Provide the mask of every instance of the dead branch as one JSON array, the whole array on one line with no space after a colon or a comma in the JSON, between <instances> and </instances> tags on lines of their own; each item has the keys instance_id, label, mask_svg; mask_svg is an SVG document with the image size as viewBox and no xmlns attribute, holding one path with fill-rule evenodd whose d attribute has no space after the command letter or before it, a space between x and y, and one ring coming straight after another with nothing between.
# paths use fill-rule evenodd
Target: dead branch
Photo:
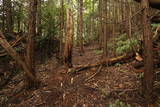
<instances>
[{"instance_id":1,"label":"dead branch","mask_svg":"<svg viewBox=\"0 0 160 107\"><path fill-rule=\"evenodd\" d=\"M84 81L86 82L91 79L95 77L99 72L100 74L100 72L102 69L103 65L102 65L97 69L99 70Z\"/></svg>"}]
</instances>

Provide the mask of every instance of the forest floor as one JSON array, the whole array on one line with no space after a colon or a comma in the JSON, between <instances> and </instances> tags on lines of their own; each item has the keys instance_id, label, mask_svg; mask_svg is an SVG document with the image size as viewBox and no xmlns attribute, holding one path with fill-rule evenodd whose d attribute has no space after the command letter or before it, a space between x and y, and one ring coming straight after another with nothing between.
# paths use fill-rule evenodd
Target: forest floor
<instances>
[{"instance_id":1,"label":"forest floor","mask_svg":"<svg viewBox=\"0 0 160 107\"><path fill-rule=\"evenodd\" d=\"M130 107L129 104L135 107L142 107L141 104L143 104L143 100L139 94L139 92L141 85L141 74L136 74L134 68L132 67L132 63L120 64L116 64L115 66L107 67L103 67L99 71L100 67L93 68L88 70L81 71L74 74L70 74L66 73L64 66L59 65L55 59L51 58L44 64L38 65L36 66L37 76L41 82L41 86L37 89L33 89L29 91L20 91L23 83L22 78L23 80L23 73L20 73L12 78L12 80L4 87L0 91L0 103L3 103L2 107L8 106L9 107L111 107L115 104L118 104L114 107L118 107L120 105L128 104L128 107ZM85 52L83 56L80 56L77 48L74 49L73 58L73 65L76 66L91 64L95 63L101 59L101 55L96 54L95 47L85 47ZM96 73L95 77L89 78ZM3 102L8 102L6 103ZM124 107L126 106L121 106Z\"/></svg>"}]
</instances>

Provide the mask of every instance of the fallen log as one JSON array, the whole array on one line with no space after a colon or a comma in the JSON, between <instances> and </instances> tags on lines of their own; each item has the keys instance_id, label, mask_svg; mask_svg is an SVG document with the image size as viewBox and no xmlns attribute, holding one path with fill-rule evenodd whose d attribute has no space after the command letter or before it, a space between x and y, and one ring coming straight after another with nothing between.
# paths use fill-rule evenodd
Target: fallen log
<instances>
[{"instance_id":1,"label":"fallen log","mask_svg":"<svg viewBox=\"0 0 160 107\"><path fill-rule=\"evenodd\" d=\"M75 73L81 71L86 70L91 68L101 66L99 65L108 66L112 66L117 63L122 63L120 64L124 63L129 62L133 60L135 55L133 54L127 54L125 55L119 56L115 58L109 58L108 60L108 58L99 62L95 64L86 65L84 66L80 66L76 68L75 69Z\"/></svg>"},{"instance_id":2,"label":"fallen log","mask_svg":"<svg viewBox=\"0 0 160 107\"><path fill-rule=\"evenodd\" d=\"M5 37L1 31L0 32L0 44L6 51L14 60L16 60L17 63L21 66L22 66L23 69L26 73L29 78L33 81L37 81L35 78L35 77L30 71L26 63L27 62L24 62L22 57L17 53L7 41Z\"/></svg>"}]
</instances>

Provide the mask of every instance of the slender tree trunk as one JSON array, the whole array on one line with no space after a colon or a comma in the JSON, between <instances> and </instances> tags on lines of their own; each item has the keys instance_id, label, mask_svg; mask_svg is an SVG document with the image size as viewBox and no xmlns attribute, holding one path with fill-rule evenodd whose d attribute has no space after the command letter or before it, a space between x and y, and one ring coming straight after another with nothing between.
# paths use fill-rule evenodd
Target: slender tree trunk
<instances>
[{"instance_id":1,"label":"slender tree trunk","mask_svg":"<svg viewBox=\"0 0 160 107\"><path fill-rule=\"evenodd\" d=\"M153 107L153 88L154 78L153 61L153 49L152 40L151 25L149 17L150 15L149 4L148 0L142 0L141 3L143 9L144 7L143 13L142 11L143 19L142 17L143 21L143 31L144 47L144 51L145 55L144 62L145 62L144 64L145 70L144 74L143 87L143 91L145 99L146 107Z\"/></svg>"},{"instance_id":2,"label":"slender tree trunk","mask_svg":"<svg viewBox=\"0 0 160 107\"><path fill-rule=\"evenodd\" d=\"M73 19L73 15L71 9L69 9L71 8L67 9L67 24L66 35L66 39L64 53L64 61L67 68L72 68L72 52L73 42L74 28Z\"/></svg>"},{"instance_id":3,"label":"slender tree trunk","mask_svg":"<svg viewBox=\"0 0 160 107\"><path fill-rule=\"evenodd\" d=\"M80 7L79 5L80 9L79 7L79 18L80 16L79 24L80 28L79 26L79 40L80 44L79 42L80 48L80 54L83 54L84 53L83 40L83 0L79 0Z\"/></svg>"},{"instance_id":4,"label":"slender tree trunk","mask_svg":"<svg viewBox=\"0 0 160 107\"><path fill-rule=\"evenodd\" d=\"M64 0L61 0L61 7L60 20L61 20L60 25L60 49L59 54L60 62L63 63L63 52L64 46L63 45L64 31L64 25L65 27L64 22L65 22L64 19Z\"/></svg>"},{"instance_id":5,"label":"slender tree trunk","mask_svg":"<svg viewBox=\"0 0 160 107\"><path fill-rule=\"evenodd\" d=\"M79 39L79 30L80 32L79 28L80 30L79 25L79 18L80 20L79 16L79 12L78 11L77 14L77 46L79 47L80 46L79 42L80 44ZM76 3L79 5L79 2ZM77 10L79 11L79 9Z\"/></svg>"},{"instance_id":6,"label":"slender tree trunk","mask_svg":"<svg viewBox=\"0 0 160 107\"><path fill-rule=\"evenodd\" d=\"M104 38L103 45L103 57L106 58L107 56L107 1L105 0L103 0L103 25L104 23L103 28L103 34Z\"/></svg>"},{"instance_id":7,"label":"slender tree trunk","mask_svg":"<svg viewBox=\"0 0 160 107\"><path fill-rule=\"evenodd\" d=\"M7 33L12 34L13 32L13 25L12 12L12 4L11 0L4 0L5 2L6 16L6 21L7 29Z\"/></svg>"},{"instance_id":8,"label":"slender tree trunk","mask_svg":"<svg viewBox=\"0 0 160 107\"><path fill-rule=\"evenodd\" d=\"M41 6L42 4L42 0L38 0L37 11L37 34L38 36L42 36L42 29L41 25L42 21L41 22L42 16Z\"/></svg>"},{"instance_id":9,"label":"slender tree trunk","mask_svg":"<svg viewBox=\"0 0 160 107\"><path fill-rule=\"evenodd\" d=\"M20 25L21 24L20 21L21 19L18 15L17 20L17 26L18 32L20 32L20 28L21 30Z\"/></svg>"},{"instance_id":10,"label":"slender tree trunk","mask_svg":"<svg viewBox=\"0 0 160 107\"><path fill-rule=\"evenodd\" d=\"M99 49L102 49L103 37L103 28L102 24L103 26L102 22L103 24L102 15L103 14L102 10L103 12L102 7L103 7L102 4L102 0L99 0Z\"/></svg>"},{"instance_id":11,"label":"slender tree trunk","mask_svg":"<svg viewBox=\"0 0 160 107\"><path fill-rule=\"evenodd\" d=\"M22 29L21 28L21 15L17 15L17 27L19 33ZM21 13L22 9L22 4L20 4L18 8L20 9L18 9Z\"/></svg>"},{"instance_id":12,"label":"slender tree trunk","mask_svg":"<svg viewBox=\"0 0 160 107\"><path fill-rule=\"evenodd\" d=\"M37 76L35 75L34 66L34 44L36 33L36 20L37 6L37 0L29 0L29 24L28 39L27 51L26 62L27 64L29 69L34 76ZM29 86L33 84L34 83L29 83L28 86L29 84ZM30 80L28 81L30 82Z\"/></svg>"},{"instance_id":13,"label":"slender tree trunk","mask_svg":"<svg viewBox=\"0 0 160 107\"><path fill-rule=\"evenodd\" d=\"M5 11L5 5L4 0L2 2L3 7L2 5L3 12L2 15L2 31L4 34L5 30L5 13L4 15Z\"/></svg>"}]
</instances>

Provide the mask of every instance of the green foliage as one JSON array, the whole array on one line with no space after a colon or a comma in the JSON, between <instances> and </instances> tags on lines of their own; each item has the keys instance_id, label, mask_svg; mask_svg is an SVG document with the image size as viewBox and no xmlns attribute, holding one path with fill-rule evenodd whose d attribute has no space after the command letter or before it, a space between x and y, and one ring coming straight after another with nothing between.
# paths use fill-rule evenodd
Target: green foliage
<instances>
[{"instance_id":1,"label":"green foliage","mask_svg":"<svg viewBox=\"0 0 160 107\"><path fill-rule=\"evenodd\" d=\"M155 23L150 25L154 28L155 28L159 26L160 26L160 24Z\"/></svg>"},{"instance_id":2,"label":"green foliage","mask_svg":"<svg viewBox=\"0 0 160 107\"><path fill-rule=\"evenodd\" d=\"M118 101L117 99L114 103L110 104L109 103L109 107L133 107L129 104L126 104L118 99Z\"/></svg>"},{"instance_id":3,"label":"green foliage","mask_svg":"<svg viewBox=\"0 0 160 107\"><path fill-rule=\"evenodd\" d=\"M140 45L139 41L135 38L133 38L133 37L129 39L129 37L128 39L126 34L122 34L124 35L119 35L121 36L117 38L116 41L116 53L119 55L133 51L133 48L138 50L140 46Z\"/></svg>"},{"instance_id":4,"label":"green foliage","mask_svg":"<svg viewBox=\"0 0 160 107\"><path fill-rule=\"evenodd\" d=\"M95 50L95 52L94 50L95 54L97 54L98 55L103 53L103 50Z\"/></svg>"},{"instance_id":5,"label":"green foliage","mask_svg":"<svg viewBox=\"0 0 160 107\"><path fill-rule=\"evenodd\" d=\"M144 73L140 73L139 75L138 73L138 78L142 79L143 77L144 79Z\"/></svg>"},{"instance_id":6,"label":"green foliage","mask_svg":"<svg viewBox=\"0 0 160 107\"><path fill-rule=\"evenodd\" d=\"M45 2L42 7L42 25L40 27L43 29L44 33L45 34L43 34L45 39L46 35L49 36L55 36L57 32L55 31L57 31L56 26L57 21L56 18L57 20L56 16L58 16L58 12L56 11L59 11L58 8L57 9L55 4L52 0L48 0L50 1Z\"/></svg>"},{"instance_id":7,"label":"green foliage","mask_svg":"<svg viewBox=\"0 0 160 107\"><path fill-rule=\"evenodd\" d=\"M122 66L121 65L120 63L117 63L113 66L118 67Z\"/></svg>"}]
</instances>

